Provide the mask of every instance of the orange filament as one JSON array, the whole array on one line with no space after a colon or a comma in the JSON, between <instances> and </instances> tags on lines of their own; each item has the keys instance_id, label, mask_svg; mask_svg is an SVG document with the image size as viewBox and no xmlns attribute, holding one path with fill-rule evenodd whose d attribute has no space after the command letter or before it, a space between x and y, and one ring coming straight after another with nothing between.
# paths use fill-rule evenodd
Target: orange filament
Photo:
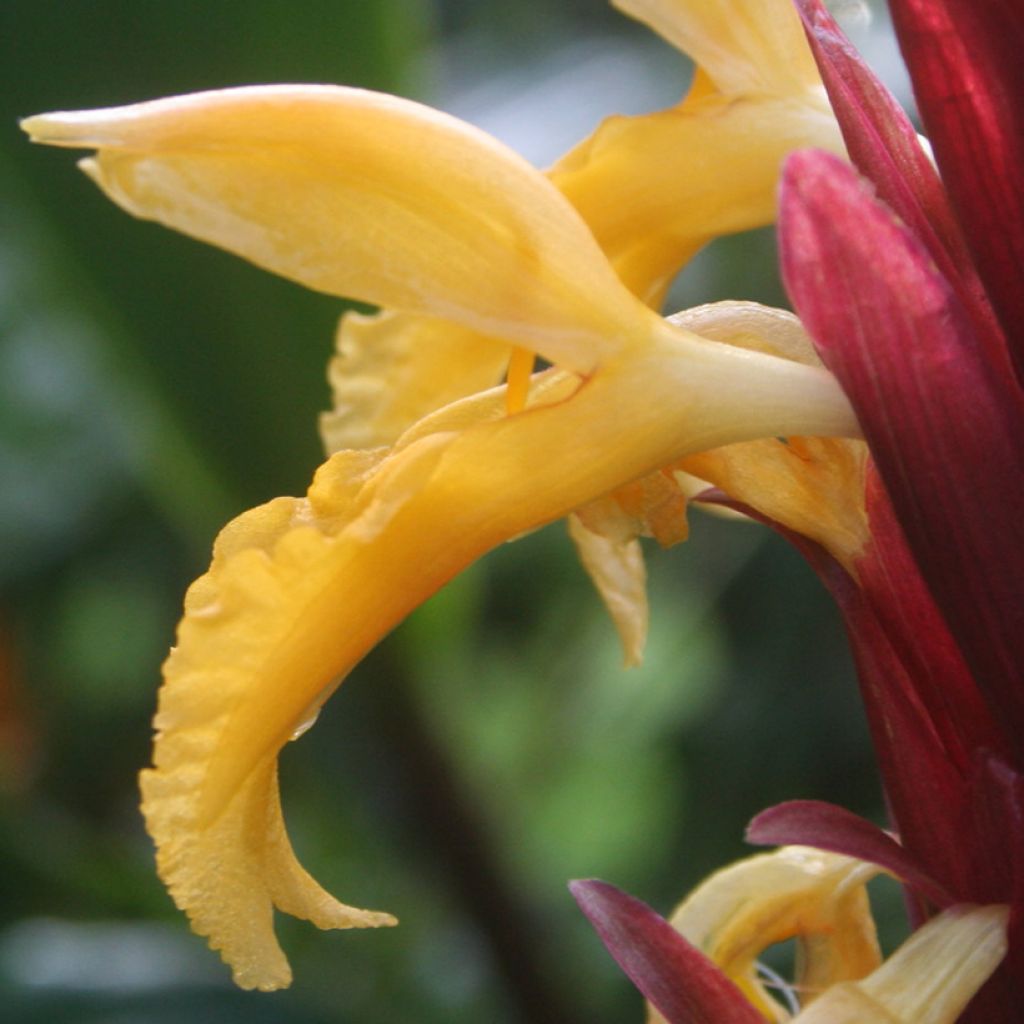
<instances>
[{"instance_id":1,"label":"orange filament","mask_svg":"<svg viewBox=\"0 0 1024 1024\"><path fill-rule=\"evenodd\" d=\"M515 345L512 349L509 361L506 377L507 388L506 397L506 409L509 416L524 410L527 400L531 376L535 361L535 354L531 351Z\"/></svg>"}]
</instances>

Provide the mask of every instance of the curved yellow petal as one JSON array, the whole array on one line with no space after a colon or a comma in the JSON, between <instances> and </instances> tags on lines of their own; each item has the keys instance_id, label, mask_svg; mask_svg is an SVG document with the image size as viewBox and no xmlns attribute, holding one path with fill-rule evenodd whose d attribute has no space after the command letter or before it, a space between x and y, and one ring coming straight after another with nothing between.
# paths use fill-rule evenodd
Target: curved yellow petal
<instances>
[{"instance_id":1,"label":"curved yellow petal","mask_svg":"<svg viewBox=\"0 0 1024 1024\"><path fill-rule=\"evenodd\" d=\"M944 911L913 934L885 963L862 981L836 985L795 1018L796 1024L955 1024L975 994L1000 964L1007 951L1008 908L1001 905L978 907L964 903Z\"/></svg>"},{"instance_id":2,"label":"curved yellow petal","mask_svg":"<svg viewBox=\"0 0 1024 1024\"><path fill-rule=\"evenodd\" d=\"M569 520L569 531L582 564L606 606L622 642L626 667L640 665L647 636L648 610L645 561L638 537L654 537L662 547L669 547L686 540L688 533L686 484L671 470L663 469L624 485L611 493L580 508Z\"/></svg>"},{"instance_id":3,"label":"curved yellow petal","mask_svg":"<svg viewBox=\"0 0 1024 1024\"><path fill-rule=\"evenodd\" d=\"M332 390L332 411L322 414L319 428L328 454L346 449L391 445L410 426L428 414L466 396L496 386L509 362L509 345L449 321L390 311L371 316L348 312L340 321L336 339L337 353L328 366L328 377Z\"/></svg>"},{"instance_id":4,"label":"curved yellow petal","mask_svg":"<svg viewBox=\"0 0 1024 1024\"><path fill-rule=\"evenodd\" d=\"M629 11L694 55L717 66L724 88L760 94L757 99L715 96L712 89L692 89L682 109L636 118L613 118L551 170L551 178L583 215L624 283L649 304L657 307L674 275L710 238L772 222L778 167L787 151L814 144L842 152L842 143L795 16L787 0L768 26L740 19L725 36L717 35L728 11L715 2L696 11L676 2L629 4ZM471 378L497 379L489 368L497 358L489 342L451 324L451 342L443 340L441 323L433 319L419 329L413 317L401 317L402 345L397 323L387 332L346 323L352 348L362 350L360 363L335 360L330 371L337 407L322 420L329 450L391 442L396 423L386 422L407 405L424 413L430 389L437 388L433 409L472 392ZM381 354L372 356L362 343L381 344ZM370 409L367 398L380 393L382 405ZM748 69L742 74L725 72L732 66ZM793 82L793 68L802 69ZM471 366L479 357L485 365Z\"/></svg>"},{"instance_id":5,"label":"curved yellow petal","mask_svg":"<svg viewBox=\"0 0 1024 1024\"><path fill-rule=\"evenodd\" d=\"M36 116L22 123L35 141L98 150L83 166L113 200L129 211L222 247L311 288L400 310L451 319L482 333L507 338L543 354L551 362L585 372L633 334L636 302L615 276L580 216L545 176L495 140L470 125L411 101L357 89L329 86L258 86L207 92L110 109Z\"/></svg>"},{"instance_id":6,"label":"curved yellow petal","mask_svg":"<svg viewBox=\"0 0 1024 1024\"><path fill-rule=\"evenodd\" d=\"M668 317L669 322L708 339L784 358L809 366L822 366L821 361L808 334L799 319L790 311L766 306L757 302L729 300L702 305L678 312Z\"/></svg>"},{"instance_id":7,"label":"curved yellow petal","mask_svg":"<svg viewBox=\"0 0 1024 1024\"><path fill-rule=\"evenodd\" d=\"M785 100L727 101L717 96L700 105L634 118L613 118L549 171L552 180L587 222L623 282L647 303L656 307L677 272L699 248L714 237L773 221L778 170L787 152L808 144L840 149L839 132L827 106ZM320 425L329 451L388 443L420 415L497 382L509 355L494 340L454 322L389 312L375 319L351 314L343 319L338 334L339 355L333 359L329 371L335 406Z\"/></svg>"},{"instance_id":8,"label":"curved yellow petal","mask_svg":"<svg viewBox=\"0 0 1024 1024\"><path fill-rule=\"evenodd\" d=\"M176 646L167 662L158 713L154 767L143 775L144 813L158 847L160 871L176 900L235 968L243 984L274 987L286 982L269 924L272 905L335 926L386 923L389 919L336 905L297 872L277 817L273 766L280 747L304 728L351 667L409 611L487 550L695 450L765 433L856 430L853 417L835 382L822 370L705 341L663 323L649 345L605 364L586 380L555 370L535 378L526 411L506 417L503 388L462 401L419 422L390 451L339 452L320 468L305 499L278 499L230 523L218 540L210 571L190 588ZM269 866L284 883L254 884L255 872Z\"/></svg>"},{"instance_id":9,"label":"curved yellow petal","mask_svg":"<svg viewBox=\"0 0 1024 1024\"><path fill-rule=\"evenodd\" d=\"M678 49L690 56L720 91L735 94L759 93L792 94L820 85L820 78L792 0L652 0L611 0L615 7L646 24Z\"/></svg>"},{"instance_id":10,"label":"curved yellow petal","mask_svg":"<svg viewBox=\"0 0 1024 1024\"><path fill-rule=\"evenodd\" d=\"M813 146L844 153L838 126L823 95L816 92L798 96L743 96L712 94L672 109L640 117L611 117L588 139L567 154L548 173L580 213L625 284L643 300L657 307L677 271L698 249L713 238L774 222L778 175L784 158L795 149Z\"/></svg>"},{"instance_id":11,"label":"curved yellow petal","mask_svg":"<svg viewBox=\"0 0 1024 1024\"><path fill-rule=\"evenodd\" d=\"M629 529L614 535L608 530L602 516L601 529L594 528L592 517L582 518L578 513L568 516L568 530L581 563L598 592L613 622L623 648L625 668L641 664L648 631L649 613L646 589L646 568L643 554L637 535ZM596 505L606 510L610 505L613 517L617 508L607 497L585 507L593 511Z\"/></svg>"},{"instance_id":12,"label":"curved yellow petal","mask_svg":"<svg viewBox=\"0 0 1024 1024\"><path fill-rule=\"evenodd\" d=\"M672 278L701 247L716 236L770 223L774 218L778 169L787 151L814 145L843 152L841 139L790 0L773 0L772 9L716 2L698 5L662 0L641 0L619 5L717 72L720 86L729 96L719 95L702 68L681 109L634 118L612 118L550 170L551 179L582 214L624 283L649 305L658 307ZM491 368L497 357L488 341L453 323L446 341L440 322L432 319L419 328L414 317L373 328L351 320L342 324L360 360L333 360L331 374L337 408L322 421L329 450L391 442L405 407L425 413L430 390L437 387L432 409L470 393L478 379L497 380ZM371 408L368 397L379 394L382 404ZM370 354L367 344L380 344L381 354Z\"/></svg>"},{"instance_id":13,"label":"curved yellow petal","mask_svg":"<svg viewBox=\"0 0 1024 1024\"><path fill-rule=\"evenodd\" d=\"M143 808L150 833L159 839L157 866L177 905L188 913L195 932L206 937L232 968L234 981L244 989L274 990L289 985L292 973L274 935L273 907L326 928L361 928L397 924L393 916L342 905L319 886L298 863L285 831L279 800L276 760L271 759L253 771L234 796L228 808L206 828L195 829L193 783L179 766L195 764L201 753L194 748L181 753L174 746L196 741L199 730L165 726L169 739L158 750L157 768L141 773ZM186 683L177 696L185 699L190 691L199 702L209 704L209 697Z\"/></svg>"},{"instance_id":14,"label":"curved yellow petal","mask_svg":"<svg viewBox=\"0 0 1024 1024\"><path fill-rule=\"evenodd\" d=\"M674 927L719 966L768 1020L781 1021L789 1019L778 1003L769 996L756 973L756 960L767 947L794 937L799 943L797 989L807 1001L833 984L865 977L879 965L881 958L865 887L867 882L882 870L861 860L794 845L745 859L708 877L669 918ZM663 1019L652 1009L648 1020L653 1024L663 1024Z\"/></svg>"}]
</instances>

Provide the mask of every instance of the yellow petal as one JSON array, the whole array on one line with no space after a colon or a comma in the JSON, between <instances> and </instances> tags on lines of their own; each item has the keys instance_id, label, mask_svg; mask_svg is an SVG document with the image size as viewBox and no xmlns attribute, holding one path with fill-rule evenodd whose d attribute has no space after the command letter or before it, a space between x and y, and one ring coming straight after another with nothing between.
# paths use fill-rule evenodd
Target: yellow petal
<instances>
[{"instance_id":1,"label":"yellow petal","mask_svg":"<svg viewBox=\"0 0 1024 1024\"><path fill-rule=\"evenodd\" d=\"M291 970L273 934L273 907L326 928L361 928L397 924L393 916L344 906L323 890L298 863L286 834L280 808L275 761L271 760L252 772L223 813L205 829L193 828L193 784L184 771L160 769L162 764L194 763L198 751L177 752L173 748L176 743L202 742L199 730L177 727L158 751L158 768L141 773L144 814L151 834L160 838L157 856L158 870L179 907L188 912L194 931L207 937L232 968L234 980L241 988L278 989L291 983ZM187 688L178 697L187 697Z\"/></svg>"},{"instance_id":2,"label":"yellow petal","mask_svg":"<svg viewBox=\"0 0 1024 1024\"><path fill-rule=\"evenodd\" d=\"M336 339L337 353L329 365L328 376L333 392L333 411L321 415L320 428L327 454L347 449L390 445L410 426L433 411L476 392L490 389L500 380L509 358L508 345L470 330L452 322L408 314L386 312L371 317L349 312L340 321Z\"/></svg>"},{"instance_id":3,"label":"yellow petal","mask_svg":"<svg viewBox=\"0 0 1024 1024\"><path fill-rule=\"evenodd\" d=\"M797 988L805 997L840 982L864 977L877 967L881 959L864 885L881 869L855 859L795 845L743 860L707 878L671 916L671 924L724 971L740 988L755 1007L770 1020L785 1020L789 1018L768 994L756 974L756 960L767 947L794 937L799 944ZM651 1010L650 1023L664 1024L661 1016Z\"/></svg>"},{"instance_id":4,"label":"yellow petal","mask_svg":"<svg viewBox=\"0 0 1024 1024\"><path fill-rule=\"evenodd\" d=\"M883 965L860 982L837 985L796 1017L797 1024L955 1024L973 996L996 969L1007 951L1006 929L1009 913L1004 905L977 907L966 904L948 909L915 932Z\"/></svg>"},{"instance_id":5,"label":"yellow petal","mask_svg":"<svg viewBox=\"0 0 1024 1024\"><path fill-rule=\"evenodd\" d=\"M268 929L272 904L334 925L383 923L390 919L324 903L325 894L297 886L282 898L280 886L252 884L260 858L296 877L279 825L272 768L280 747L303 728L353 665L406 614L482 553L696 449L765 433L854 430L855 422L835 382L822 370L698 339L668 324L649 346L610 361L583 382L560 370L536 376L525 412L507 418L501 387L438 411L405 434L392 451L339 452L320 468L306 499L279 499L238 518L219 537L210 571L191 588L161 693L153 769L144 775L144 813L159 850L160 872L180 904L247 983L271 988L284 983L279 952ZM249 823L273 820L274 832ZM259 845L269 835L270 855Z\"/></svg>"},{"instance_id":6,"label":"yellow petal","mask_svg":"<svg viewBox=\"0 0 1024 1024\"><path fill-rule=\"evenodd\" d=\"M830 438L794 438L786 442L769 439L729 446L689 457L681 464L690 472L787 528L820 544L856 579L856 564L870 538L865 499L866 446L862 442Z\"/></svg>"},{"instance_id":7,"label":"yellow petal","mask_svg":"<svg viewBox=\"0 0 1024 1024\"><path fill-rule=\"evenodd\" d=\"M665 548L685 541L688 534L686 481L670 470L660 470L618 488L614 492L580 508L569 520L569 530L582 564L606 606L622 642L626 668L641 664L647 634L648 618L645 563L638 537L653 537Z\"/></svg>"},{"instance_id":8,"label":"yellow petal","mask_svg":"<svg viewBox=\"0 0 1024 1024\"><path fill-rule=\"evenodd\" d=\"M646 591L646 571L643 553L636 535L629 532L618 538L592 528L575 513L568 518L569 531L582 565L596 588L614 624L623 648L625 668L641 664L648 631L649 613ZM593 509L594 504L615 505L608 498L586 507Z\"/></svg>"},{"instance_id":9,"label":"yellow petal","mask_svg":"<svg viewBox=\"0 0 1024 1024\"><path fill-rule=\"evenodd\" d=\"M775 219L778 176L784 158L795 149L813 146L845 153L839 130L824 96L814 93L792 97L754 97L713 94L672 109L639 117L610 117L592 136L561 159L550 171L551 178L579 211L625 284L648 303L657 307L679 268L702 246L715 237L772 223Z\"/></svg>"},{"instance_id":10,"label":"yellow petal","mask_svg":"<svg viewBox=\"0 0 1024 1024\"><path fill-rule=\"evenodd\" d=\"M617 279L581 218L548 179L504 146L471 126L411 101L355 89L326 86L259 86L200 93L118 108L37 116L22 123L35 141L98 150L83 166L114 201L137 216L152 219L228 250L315 289L405 311L451 319L480 332L519 342L559 364L586 372L606 353L617 350L635 329L636 303Z\"/></svg>"},{"instance_id":11,"label":"yellow petal","mask_svg":"<svg viewBox=\"0 0 1024 1024\"><path fill-rule=\"evenodd\" d=\"M820 86L819 76L792 0L651 0L612 0L613 5L629 15L645 23L678 49L690 56L720 91L734 94L757 93L793 94Z\"/></svg>"},{"instance_id":12,"label":"yellow petal","mask_svg":"<svg viewBox=\"0 0 1024 1024\"><path fill-rule=\"evenodd\" d=\"M582 214L623 281L648 304L658 307L674 275L704 244L716 236L769 223L774 219L778 167L788 150L815 145L843 152L839 131L825 101L801 31L787 0L768 25L741 19L720 36L727 12L719 1L698 6L670 2L622 5L687 51L718 66L723 85L759 96L715 96L706 73L700 70L683 108L638 118L613 118L553 168L550 177ZM471 392L470 379L487 379L480 387L491 384L493 349L485 338L473 342L469 330L451 325L452 341L443 340L441 324L434 319L419 329L411 316L398 321L407 335L398 346L398 324L389 324L391 333L347 320L343 328L360 359L335 360L330 371L338 409L322 422L329 450L391 442L405 406L425 414L430 390L437 388L434 409ZM804 68L810 82L792 82L793 68ZM380 394L381 405L369 407L370 396ZM369 344L382 346L380 354L370 354ZM479 373L469 363L481 358Z\"/></svg>"}]
</instances>

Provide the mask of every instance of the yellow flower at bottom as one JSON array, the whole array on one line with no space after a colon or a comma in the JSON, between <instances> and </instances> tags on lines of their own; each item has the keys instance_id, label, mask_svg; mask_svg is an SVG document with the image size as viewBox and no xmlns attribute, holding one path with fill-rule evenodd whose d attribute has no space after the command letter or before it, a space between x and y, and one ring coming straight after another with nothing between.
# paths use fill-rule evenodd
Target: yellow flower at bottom
<instances>
[{"instance_id":1,"label":"yellow flower at bottom","mask_svg":"<svg viewBox=\"0 0 1024 1024\"><path fill-rule=\"evenodd\" d=\"M865 884L879 873L879 868L858 860L805 847L792 846L741 861L710 876L682 903L669 920L671 924L724 971L758 1010L772 1021L789 1019L778 1003L769 996L757 968L758 958L770 945L797 938L797 974L793 985L798 992L815 992L837 982L862 978L876 968L881 960ZM663 1019L652 1011L652 1024Z\"/></svg>"},{"instance_id":2,"label":"yellow flower at bottom","mask_svg":"<svg viewBox=\"0 0 1024 1024\"><path fill-rule=\"evenodd\" d=\"M867 862L806 847L790 846L743 860L708 877L669 918L674 928L723 970L767 1021L806 1024L952 1024L1005 956L1008 907L956 905L927 923L882 963L865 886L883 869ZM770 994L756 962L768 947L789 939L796 939L796 973L791 993L804 1007L794 1016ZM662 1016L649 1006L648 1024L664 1024Z\"/></svg>"}]
</instances>

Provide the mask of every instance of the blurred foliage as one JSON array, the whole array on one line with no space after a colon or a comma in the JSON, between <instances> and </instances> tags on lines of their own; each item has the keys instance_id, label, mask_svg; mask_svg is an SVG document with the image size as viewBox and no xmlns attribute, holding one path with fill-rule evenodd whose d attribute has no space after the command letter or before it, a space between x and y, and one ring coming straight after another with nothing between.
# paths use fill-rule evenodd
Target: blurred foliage
<instances>
[{"instance_id":1,"label":"blurred foliage","mask_svg":"<svg viewBox=\"0 0 1024 1024\"><path fill-rule=\"evenodd\" d=\"M323 372L340 303L277 280L226 255L118 213L59 153L30 148L14 127L17 116L52 109L106 105L214 86L263 81L341 81L420 95L482 63L529 78L528 59L595 34L634 45L643 32L594 0L509 5L408 0L148 4L132 0L3 0L0 10L0 622L0 1001L10 1022L274 1022L639 1021L638 999L605 955L564 890L568 877L601 875L666 910L701 876L744 852L741 829L754 812L779 799L819 796L878 816L876 781L837 616L798 557L759 528L695 516L692 541L671 553L652 552L653 635L644 668L625 675L611 628L557 525L502 549L456 581L370 656L283 763L285 802L298 850L314 874L345 900L398 912L403 926L390 932L327 934L288 919L279 926L298 978L292 991L267 996L236 992L157 883L136 807L135 773L146 762L156 682L186 584L204 569L212 536L230 515L280 493L301 493L320 457L314 419L328 399ZM683 275L675 295L681 305L729 296L782 302L769 232L720 242ZM475 58L461 67L462 44L472 38Z\"/></svg>"}]
</instances>

